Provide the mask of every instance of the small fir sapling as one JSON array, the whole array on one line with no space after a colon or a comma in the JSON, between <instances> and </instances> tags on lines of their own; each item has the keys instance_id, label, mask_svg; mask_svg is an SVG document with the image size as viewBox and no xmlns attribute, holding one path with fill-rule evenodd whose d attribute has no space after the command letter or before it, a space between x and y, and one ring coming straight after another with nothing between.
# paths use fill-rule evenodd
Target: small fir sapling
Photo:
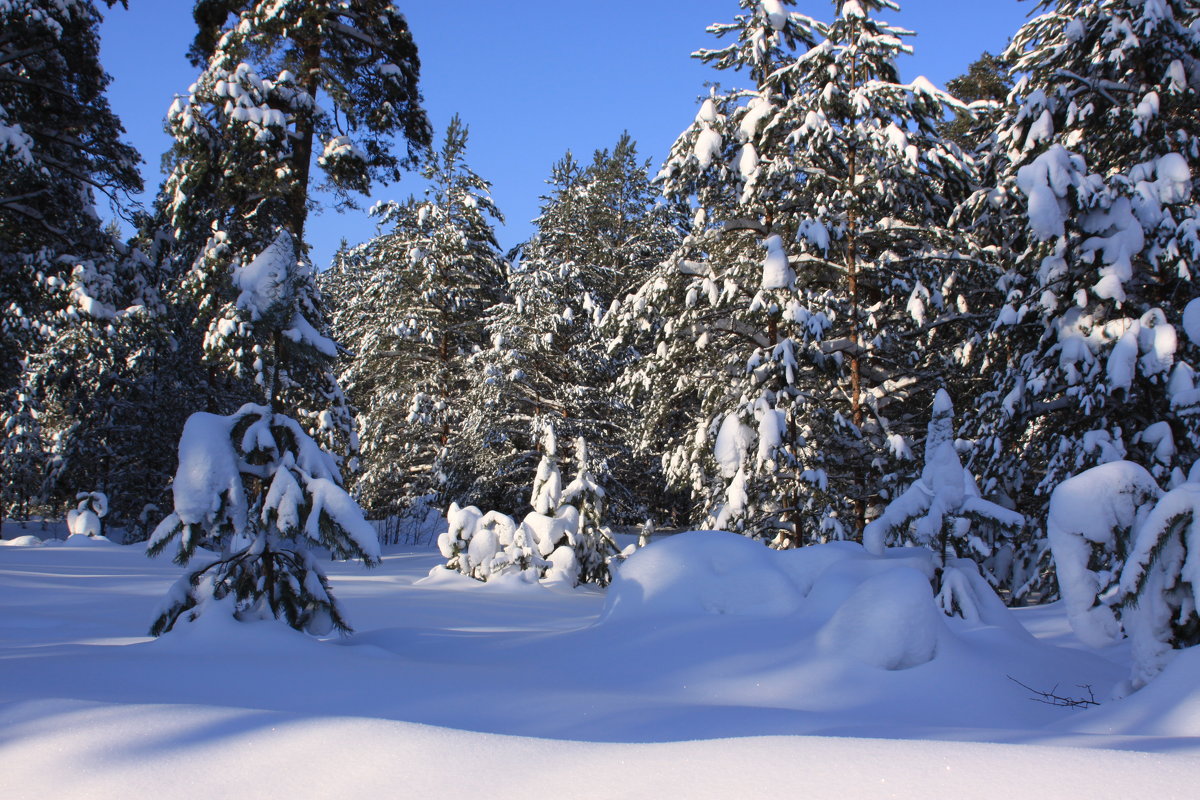
<instances>
[{"instance_id":1,"label":"small fir sapling","mask_svg":"<svg viewBox=\"0 0 1200 800\"><path fill-rule=\"evenodd\" d=\"M1000 538L1013 536L1026 522L1021 515L982 498L972 476L962 465L954 443L953 405L948 393L940 388L934 399L932 417L927 430L924 467L919 478L903 493L888 504L882 515L867 525L864 534L864 545L871 553L882 554L889 543L909 543L934 550L936 569L935 584L939 603L947 614L965 614L972 582L958 571L972 568L966 557L981 559L991 556Z\"/></svg>"}]
</instances>

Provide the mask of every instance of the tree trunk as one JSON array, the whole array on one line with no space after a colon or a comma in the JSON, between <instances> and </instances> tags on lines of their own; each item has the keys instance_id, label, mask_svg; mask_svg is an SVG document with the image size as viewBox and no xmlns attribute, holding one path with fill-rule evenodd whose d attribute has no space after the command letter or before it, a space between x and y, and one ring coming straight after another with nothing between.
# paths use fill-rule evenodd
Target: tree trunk
<instances>
[{"instance_id":1,"label":"tree trunk","mask_svg":"<svg viewBox=\"0 0 1200 800\"><path fill-rule=\"evenodd\" d=\"M307 215L307 193L314 145L317 95L320 87L321 61L321 49L319 40L313 39L302 43L303 61L301 88L311 99L310 110L298 115L294 135L293 166L295 181L289 201L289 214L292 231L298 246L303 247L304 233Z\"/></svg>"},{"instance_id":2,"label":"tree trunk","mask_svg":"<svg viewBox=\"0 0 1200 800\"><path fill-rule=\"evenodd\" d=\"M861 376L859 316L858 269L858 251L856 231L857 215L855 204L855 194L858 174L856 128L857 118L852 114L849 137L848 170L848 186L846 267L850 305L850 325L849 338L851 343L850 374L850 396L853 425L861 431L864 415L861 400ZM857 539L861 541L865 523L866 510L865 493L865 478L858 463L858 474L856 480L858 492L853 501ZM851 57L850 92L855 90L858 80L858 56Z\"/></svg>"}]
</instances>

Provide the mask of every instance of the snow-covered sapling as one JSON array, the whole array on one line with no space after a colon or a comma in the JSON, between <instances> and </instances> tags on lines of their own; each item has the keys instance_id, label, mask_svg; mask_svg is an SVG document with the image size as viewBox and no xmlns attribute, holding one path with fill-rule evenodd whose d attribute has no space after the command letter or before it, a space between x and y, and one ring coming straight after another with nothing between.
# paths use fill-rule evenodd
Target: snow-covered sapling
<instances>
[{"instance_id":1,"label":"snow-covered sapling","mask_svg":"<svg viewBox=\"0 0 1200 800\"><path fill-rule=\"evenodd\" d=\"M295 420L261 405L247 404L230 416L196 413L187 420L179 445L179 465L173 487L175 510L156 527L148 543L148 556L159 556L173 540L177 542L176 564L199 563L172 587L151 628L152 636L168 632L182 615L199 616L206 600L232 596L235 616L242 620L270 616L284 619L291 627L318 635L349 630L323 571L309 550L311 545L326 548L334 558L358 558L370 567L380 561L377 534L353 499L344 491L334 457L320 447Z\"/></svg>"},{"instance_id":2,"label":"snow-covered sapling","mask_svg":"<svg viewBox=\"0 0 1200 800\"><path fill-rule=\"evenodd\" d=\"M107 495L102 492L81 492L76 495L78 506L67 513L67 525L70 535L80 535L94 538L102 536L102 519L107 515L109 504Z\"/></svg>"},{"instance_id":3,"label":"snow-covered sapling","mask_svg":"<svg viewBox=\"0 0 1200 800\"><path fill-rule=\"evenodd\" d=\"M578 511L578 525L574 533L568 532L568 541L564 544L573 550L579 567L578 582L607 585L611 579L608 560L619 554L620 550L607 527L603 525L605 490L598 483L589 465L588 447L583 437L578 437L575 442L577 475L562 493L562 506L574 506Z\"/></svg>"},{"instance_id":4,"label":"snow-covered sapling","mask_svg":"<svg viewBox=\"0 0 1200 800\"><path fill-rule=\"evenodd\" d=\"M948 393L942 388L935 397L925 445L925 462L920 478L886 507L882 515L867 525L864 531L864 545L871 553L882 554L889 542L905 541L934 550L936 566L935 587L939 592L939 602L947 613L960 613L963 605L955 595L970 583L953 573L962 567L954 565L959 556L987 557L991 555L997 536L1011 536L1024 525L1024 516L982 498L972 475L962 466L954 441L954 408Z\"/></svg>"},{"instance_id":5,"label":"snow-covered sapling","mask_svg":"<svg viewBox=\"0 0 1200 800\"><path fill-rule=\"evenodd\" d=\"M1200 644L1200 531L1200 483L1190 480L1163 494L1133 530L1130 552L1120 575L1120 598L1123 604L1122 622L1132 641L1134 664L1129 688L1137 689L1159 674L1165 666L1174 649Z\"/></svg>"},{"instance_id":6,"label":"snow-covered sapling","mask_svg":"<svg viewBox=\"0 0 1200 800\"><path fill-rule=\"evenodd\" d=\"M1121 637L1120 608L1116 602L1121 573L1131 546L1134 527L1151 511L1162 492L1150 473L1140 465L1129 461L1114 461L1084 471L1060 483L1051 494L1047 522L1047 535L1053 556L1058 582L1070 624L1081 640L1095 648L1109 644Z\"/></svg>"},{"instance_id":7,"label":"snow-covered sapling","mask_svg":"<svg viewBox=\"0 0 1200 800\"><path fill-rule=\"evenodd\" d=\"M1109 644L1128 634L1132 644L1133 666L1129 681L1119 692L1139 689L1163 671L1174 649L1200 644L1200 490L1200 469L1197 465L1170 490L1163 492L1147 469L1130 461L1114 461L1085 471L1059 484L1051 498L1047 530L1071 627L1083 641L1098 648Z\"/></svg>"},{"instance_id":8,"label":"snow-covered sapling","mask_svg":"<svg viewBox=\"0 0 1200 800\"><path fill-rule=\"evenodd\" d=\"M446 567L482 581L509 574L517 574L531 583L542 578L572 584L591 582L606 586L611 579L609 560L620 552L609 531L602 524L604 490L596 481L588 465L587 445L581 437L576 442L578 476L563 490L558 468L553 431L547 427L543 440L543 452L531 493L532 510L518 526L508 515L495 511L484 513L474 506L462 508L453 503L447 514L448 530L438 538L439 549L447 559Z\"/></svg>"}]
</instances>

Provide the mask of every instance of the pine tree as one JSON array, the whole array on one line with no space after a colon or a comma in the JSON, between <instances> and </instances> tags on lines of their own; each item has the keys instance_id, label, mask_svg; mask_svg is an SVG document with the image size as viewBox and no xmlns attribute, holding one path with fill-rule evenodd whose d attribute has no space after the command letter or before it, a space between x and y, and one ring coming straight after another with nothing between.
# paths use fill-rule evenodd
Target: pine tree
<instances>
[{"instance_id":1,"label":"pine tree","mask_svg":"<svg viewBox=\"0 0 1200 800\"><path fill-rule=\"evenodd\" d=\"M104 486L115 494L114 516L125 520L158 466L144 457L144 429L133 434L133 419L141 414L151 378L139 371L162 308L155 261L119 241L113 227L103 228L95 202L104 198L117 214L129 215L128 192L141 190L137 152L120 138L124 131L104 96L109 79L99 63L99 9L91 0L23 0L0 7L0 180L0 396L4 403L5 505L38 499L53 502L73 497L78 489Z\"/></svg>"},{"instance_id":2,"label":"pine tree","mask_svg":"<svg viewBox=\"0 0 1200 800\"><path fill-rule=\"evenodd\" d=\"M956 112L953 119L944 124L942 131L945 136L955 142L964 150L970 152L987 142L996 122L996 112L1002 108L1013 85L1013 80L1008 65L1003 59L985 51L978 59L969 65L967 72L947 82L947 90L961 100L970 103L970 113Z\"/></svg>"},{"instance_id":3,"label":"pine tree","mask_svg":"<svg viewBox=\"0 0 1200 800\"><path fill-rule=\"evenodd\" d=\"M333 557L356 557L369 566L379 562L378 542L374 528L364 520L360 509L343 489L335 461L294 420L263 405L248 404L230 416L196 413L186 423L179 447L179 468L173 485L174 511L159 524L149 540L147 554L155 557L177 540L175 562L184 565L197 558L200 545L217 552L216 558L206 555L170 589L150 630L156 636L171 630L180 617L195 619L212 603L229 598L237 619L283 618L291 627L317 635L349 629L322 569L310 550L311 543L327 548Z\"/></svg>"},{"instance_id":4,"label":"pine tree","mask_svg":"<svg viewBox=\"0 0 1200 800\"><path fill-rule=\"evenodd\" d=\"M1200 8L1193 0L1078 2L1042 2L1040 15L1020 29L1005 57L1019 78L994 136L987 166L993 188L975 195L963 214L987 234L1006 271L997 286L1004 297L986 338L975 349L972 363L988 387L966 417L965 432L979 444L969 465L982 475L984 491L1006 494L1040 531L1049 493L1067 477L1095 465L1127 457L1146 465L1158 480L1174 485L1200 453L1194 390L1195 338L1177 335L1187 324L1186 306L1196 295L1192 266L1200 255L1194 177L1200 142L1200 35L1194 27ZM1047 547L1036 537L1018 554L1032 574ZM1035 573L1028 588L1052 591Z\"/></svg>"},{"instance_id":5,"label":"pine tree","mask_svg":"<svg viewBox=\"0 0 1200 800\"><path fill-rule=\"evenodd\" d=\"M479 441L474 470L479 476L470 501L516 513L512 499L538 458L538 431L548 418L565 438L582 436L590 442L617 513L634 519L646 497L634 487L645 482L648 466L635 458L628 433L633 427L633 412L614 389L620 368L631 359L630 348L613 348L602 325L606 310L673 248L676 241L671 209L658 201L632 139L625 133L612 150L597 151L590 166L581 167L569 153L554 166L534 237L522 245L508 281L509 302L497 305L488 315L487 327L492 346L472 360L476 375L468 434Z\"/></svg>"},{"instance_id":6,"label":"pine tree","mask_svg":"<svg viewBox=\"0 0 1200 800\"><path fill-rule=\"evenodd\" d=\"M219 340L206 342L209 351L237 348L231 359L236 365L246 350L256 354L256 378L266 402L245 405L231 415L192 414L185 425L179 447L179 466L173 485L174 509L153 532L146 553L155 557L178 537L177 564L190 563L201 545L220 554L216 559L204 558L171 589L151 629L154 636L170 630L180 616L232 594L234 615L240 619L271 615L296 628L319 634L348 629L322 571L307 547L310 541L328 548L333 557L357 557L369 565L378 562L378 539L357 505L343 489L339 459L331 454L330 439L348 427L349 420L333 415L346 407L331 368L338 346L322 332L311 265L285 229L255 259L234 269L231 283L240 291L216 327ZM312 388L296 380L298 363L328 378L330 408L314 414L323 441L315 440L286 410L298 409Z\"/></svg>"},{"instance_id":7,"label":"pine tree","mask_svg":"<svg viewBox=\"0 0 1200 800\"><path fill-rule=\"evenodd\" d=\"M469 455L460 442L468 410L469 374L465 362L484 344L483 315L502 295L507 266L498 248L492 224L503 219L489 195L490 184L472 171L465 161L468 130L456 116L448 126L443 145L422 171L428 185L424 198L383 205L377 210L382 224L392 229L352 252L340 270L354 276L355 294L334 312L335 331L348 334L355 355L343 375L361 422L362 471L354 487L358 497L373 513L391 515L402 511L420 500L438 506L470 484Z\"/></svg>"},{"instance_id":8,"label":"pine tree","mask_svg":"<svg viewBox=\"0 0 1200 800\"><path fill-rule=\"evenodd\" d=\"M895 66L905 33L869 15L894 3L839 1L837 18L828 24L787 9L792 3L744 0L736 22L709 28L718 35L737 34L737 43L695 55L723 69L746 68L755 82L751 89L709 94L692 125L676 142L660 177L667 193L699 201L692 235L622 310L628 328L649 323L662 331L657 350L634 370L628 382L650 408L648 430L666 433L664 469L675 485L689 487L711 523L790 546L803 543L802 530L822 538L847 538L863 527L871 507L903 481L923 387L942 373L941 353L951 351L970 309L963 287L977 266L968 244L946 225L954 198L965 195L974 176L966 156L937 132L946 110L963 105L922 78L900 85Z\"/></svg>"},{"instance_id":9,"label":"pine tree","mask_svg":"<svg viewBox=\"0 0 1200 800\"><path fill-rule=\"evenodd\" d=\"M421 105L418 85L420 63L406 18L389 0L198 0L194 14L199 29L189 55L194 65L206 71L197 86L246 109L241 115L265 132L276 126L270 111L284 111L290 151L283 165L287 182L277 194L286 202L290 233L302 242L309 202L309 175L314 158L325 174L327 184L349 204L351 192L366 193L374 181L399 181L402 169L414 167L430 143L431 129ZM265 76L269 71L279 77L262 85L264 103L259 102L257 81L244 82L251 71ZM397 148L393 139L399 134L403 147ZM245 104L243 92L249 90L251 102Z\"/></svg>"},{"instance_id":10,"label":"pine tree","mask_svg":"<svg viewBox=\"0 0 1200 800\"><path fill-rule=\"evenodd\" d=\"M237 284L252 260L272 247L305 253L304 230L311 202L309 177L315 160L342 205L352 205L352 193L366 193L374 180L396 180L427 148L430 136L417 85L419 62L405 19L389 1L371 0L348 2L267 2L260 0L201 0L194 11L199 30L189 56L202 73L187 97L177 99L168 116L168 129L175 139L169 173L159 199L159 217L174 236L173 262L177 277L176 301L182 308L180 370L192 373L195 392L211 410L229 410L257 397L268 380L278 380L271 397L297 413L308 430L336 452L353 456L355 437L348 407L327 362L333 349L314 360L306 357L304 344L322 341L323 310L310 267L286 273L304 285L291 295L297 304L276 320L260 320L244 306L245 289ZM195 369L201 355L209 365L208 373ZM398 136L405 151L392 147Z\"/></svg>"}]
</instances>

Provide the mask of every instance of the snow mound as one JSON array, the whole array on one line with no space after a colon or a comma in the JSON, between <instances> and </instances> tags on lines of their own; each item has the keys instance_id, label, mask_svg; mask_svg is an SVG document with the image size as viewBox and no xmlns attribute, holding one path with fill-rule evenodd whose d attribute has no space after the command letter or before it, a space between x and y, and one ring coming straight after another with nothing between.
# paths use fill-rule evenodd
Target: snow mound
<instances>
[{"instance_id":1,"label":"snow mound","mask_svg":"<svg viewBox=\"0 0 1200 800\"><path fill-rule=\"evenodd\" d=\"M86 534L75 533L67 537L61 546L70 547L91 547L114 546L116 544L106 537L101 535L90 536Z\"/></svg>"},{"instance_id":2,"label":"snow mound","mask_svg":"<svg viewBox=\"0 0 1200 800\"><path fill-rule=\"evenodd\" d=\"M632 617L665 615L674 616L723 615L762 617L787 616L799 608L803 596L799 588L779 567L775 558L779 553L741 535L720 531L691 531L654 543L635 553L615 574L601 618L602 622Z\"/></svg>"},{"instance_id":3,"label":"snow mound","mask_svg":"<svg viewBox=\"0 0 1200 800\"><path fill-rule=\"evenodd\" d=\"M30 535L22 535L9 540L0 540L0 546L23 547L34 547L42 545L42 540L36 536Z\"/></svg>"},{"instance_id":4,"label":"snow mound","mask_svg":"<svg viewBox=\"0 0 1200 800\"><path fill-rule=\"evenodd\" d=\"M944 628L942 616L934 604L932 590L927 576L914 568L900 566L867 579L859 585L818 634L817 643L822 651L832 654L849 655L869 665L888 670L908 669L931 661L936 655L939 635Z\"/></svg>"},{"instance_id":5,"label":"snow mound","mask_svg":"<svg viewBox=\"0 0 1200 800\"><path fill-rule=\"evenodd\" d=\"M932 567L927 550L912 548L891 550L881 556L871 555L854 543L836 543L778 552L742 536L720 531L693 531L664 539L636 552L616 573L600 623L640 617L692 617L708 615L729 615L764 618L803 615L809 625L819 626L814 643L824 655L847 657L886 670L908 669L934 659L945 623L935 603L930 581Z\"/></svg>"},{"instance_id":6,"label":"snow mound","mask_svg":"<svg viewBox=\"0 0 1200 800\"><path fill-rule=\"evenodd\" d=\"M1107 702L1095 709L1091 709L1063 729L1075 732L1093 734L1109 734L1115 732L1135 736L1200 737L1200 646L1178 651L1172 660L1155 680L1126 698Z\"/></svg>"}]
</instances>

